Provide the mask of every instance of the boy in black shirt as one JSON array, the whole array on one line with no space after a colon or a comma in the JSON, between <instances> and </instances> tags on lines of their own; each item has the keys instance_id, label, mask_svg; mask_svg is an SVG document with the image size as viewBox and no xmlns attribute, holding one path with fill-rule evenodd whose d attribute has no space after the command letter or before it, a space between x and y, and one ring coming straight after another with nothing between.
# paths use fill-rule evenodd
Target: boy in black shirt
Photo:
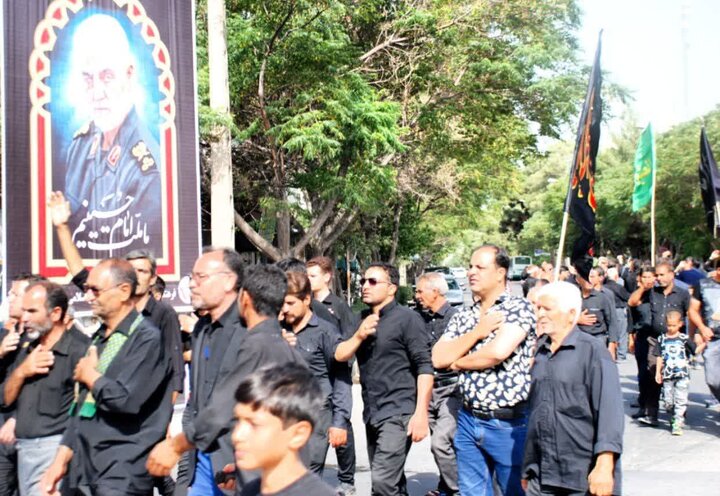
<instances>
[{"instance_id":1,"label":"boy in black shirt","mask_svg":"<svg viewBox=\"0 0 720 496\"><path fill-rule=\"evenodd\" d=\"M240 496L333 496L335 492L315 474L310 473L300 458L299 452L309 440L315 423L315 416L322 408L323 399L320 388L312 373L304 366L292 362L283 365L266 367L248 376L239 386L235 394L237 403L234 410L237 422L232 435L236 465L239 470L261 470L261 478L246 484Z\"/></svg>"}]
</instances>

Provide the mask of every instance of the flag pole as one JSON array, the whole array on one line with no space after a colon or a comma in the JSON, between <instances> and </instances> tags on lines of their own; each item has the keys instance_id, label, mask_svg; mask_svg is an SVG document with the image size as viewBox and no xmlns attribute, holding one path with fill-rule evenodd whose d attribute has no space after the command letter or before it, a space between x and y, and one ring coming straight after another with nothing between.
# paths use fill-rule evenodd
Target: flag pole
<instances>
[{"instance_id":1,"label":"flag pole","mask_svg":"<svg viewBox=\"0 0 720 496\"><path fill-rule=\"evenodd\" d=\"M651 203L651 264L654 268L655 265L656 247L655 213L655 207L656 175L657 164L654 164L652 175ZM654 151L654 142L653 143L653 153ZM654 135L652 140L654 141Z\"/></svg>"},{"instance_id":2,"label":"flag pole","mask_svg":"<svg viewBox=\"0 0 720 496\"><path fill-rule=\"evenodd\" d=\"M568 209L564 209L563 218L561 230L560 238L555 267L555 280L559 280L559 275L562 259L563 249L565 242L566 235L569 216Z\"/></svg>"}]
</instances>

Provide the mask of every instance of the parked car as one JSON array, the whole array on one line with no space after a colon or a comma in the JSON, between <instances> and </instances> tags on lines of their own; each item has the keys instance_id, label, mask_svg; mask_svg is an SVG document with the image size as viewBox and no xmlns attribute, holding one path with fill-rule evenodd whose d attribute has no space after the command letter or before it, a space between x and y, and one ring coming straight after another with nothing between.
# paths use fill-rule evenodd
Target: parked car
<instances>
[{"instance_id":1,"label":"parked car","mask_svg":"<svg viewBox=\"0 0 720 496\"><path fill-rule=\"evenodd\" d=\"M524 271L526 267L532 264L532 258L528 256L515 256L511 258L509 273L509 279L514 280L520 280Z\"/></svg>"},{"instance_id":2,"label":"parked car","mask_svg":"<svg viewBox=\"0 0 720 496\"><path fill-rule=\"evenodd\" d=\"M424 272L439 272L448 275L452 275L451 269L449 267L443 266L437 266L433 267L429 267L424 270Z\"/></svg>"},{"instance_id":3,"label":"parked car","mask_svg":"<svg viewBox=\"0 0 720 496\"><path fill-rule=\"evenodd\" d=\"M460 267L451 267L450 270L452 274L463 289L466 289L468 284L467 273L467 269Z\"/></svg>"},{"instance_id":4,"label":"parked car","mask_svg":"<svg viewBox=\"0 0 720 496\"><path fill-rule=\"evenodd\" d=\"M448 285L448 291L445 296L449 304L453 306L464 305L464 293L457 281L456 278L451 275L446 275L445 278Z\"/></svg>"}]
</instances>

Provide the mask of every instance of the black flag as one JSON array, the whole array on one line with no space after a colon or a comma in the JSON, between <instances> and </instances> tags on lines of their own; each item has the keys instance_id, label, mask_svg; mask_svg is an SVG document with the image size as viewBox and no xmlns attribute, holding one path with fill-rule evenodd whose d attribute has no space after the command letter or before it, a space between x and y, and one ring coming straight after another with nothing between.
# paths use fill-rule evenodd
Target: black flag
<instances>
[{"instance_id":1,"label":"black flag","mask_svg":"<svg viewBox=\"0 0 720 496\"><path fill-rule=\"evenodd\" d=\"M571 257L573 262L592 257L595 240L595 215L597 205L594 192L596 157L598 150L602 112L601 86L602 82L600 63L602 30L601 30L585 101L578 128L573 164L571 170L569 187L564 209L573 219L582 232L574 244Z\"/></svg>"},{"instance_id":2,"label":"black flag","mask_svg":"<svg viewBox=\"0 0 720 496\"><path fill-rule=\"evenodd\" d=\"M713 234L713 236L717 236L717 232L720 227L720 174L706 135L704 127L701 131L700 144L700 154L699 173L701 193L708 227Z\"/></svg>"}]
</instances>

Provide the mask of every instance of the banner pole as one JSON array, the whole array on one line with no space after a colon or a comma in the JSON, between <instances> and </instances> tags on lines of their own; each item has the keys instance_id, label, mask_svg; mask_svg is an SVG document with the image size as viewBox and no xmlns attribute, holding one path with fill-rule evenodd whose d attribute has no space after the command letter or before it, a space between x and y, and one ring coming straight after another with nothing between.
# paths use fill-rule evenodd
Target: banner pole
<instances>
[{"instance_id":1,"label":"banner pole","mask_svg":"<svg viewBox=\"0 0 720 496\"><path fill-rule=\"evenodd\" d=\"M655 217L655 194L656 172L657 164L653 164L652 182L651 199L651 266L655 267L656 245L656 240Z\"/></svg>"},{"instance_id":2,"label":"banner pole","mask_svg":"<svg viewBox=\"0 0 720 496\"><path fill-rule=\"evenodd\" d=\"M563 249L565 242L567 227L569 218L569 214L567 210L565 210L563 216L560 238L555 267L555 278L556 282L559 278L559 274L562 260Z\"/></svg>"}]
</instances>

